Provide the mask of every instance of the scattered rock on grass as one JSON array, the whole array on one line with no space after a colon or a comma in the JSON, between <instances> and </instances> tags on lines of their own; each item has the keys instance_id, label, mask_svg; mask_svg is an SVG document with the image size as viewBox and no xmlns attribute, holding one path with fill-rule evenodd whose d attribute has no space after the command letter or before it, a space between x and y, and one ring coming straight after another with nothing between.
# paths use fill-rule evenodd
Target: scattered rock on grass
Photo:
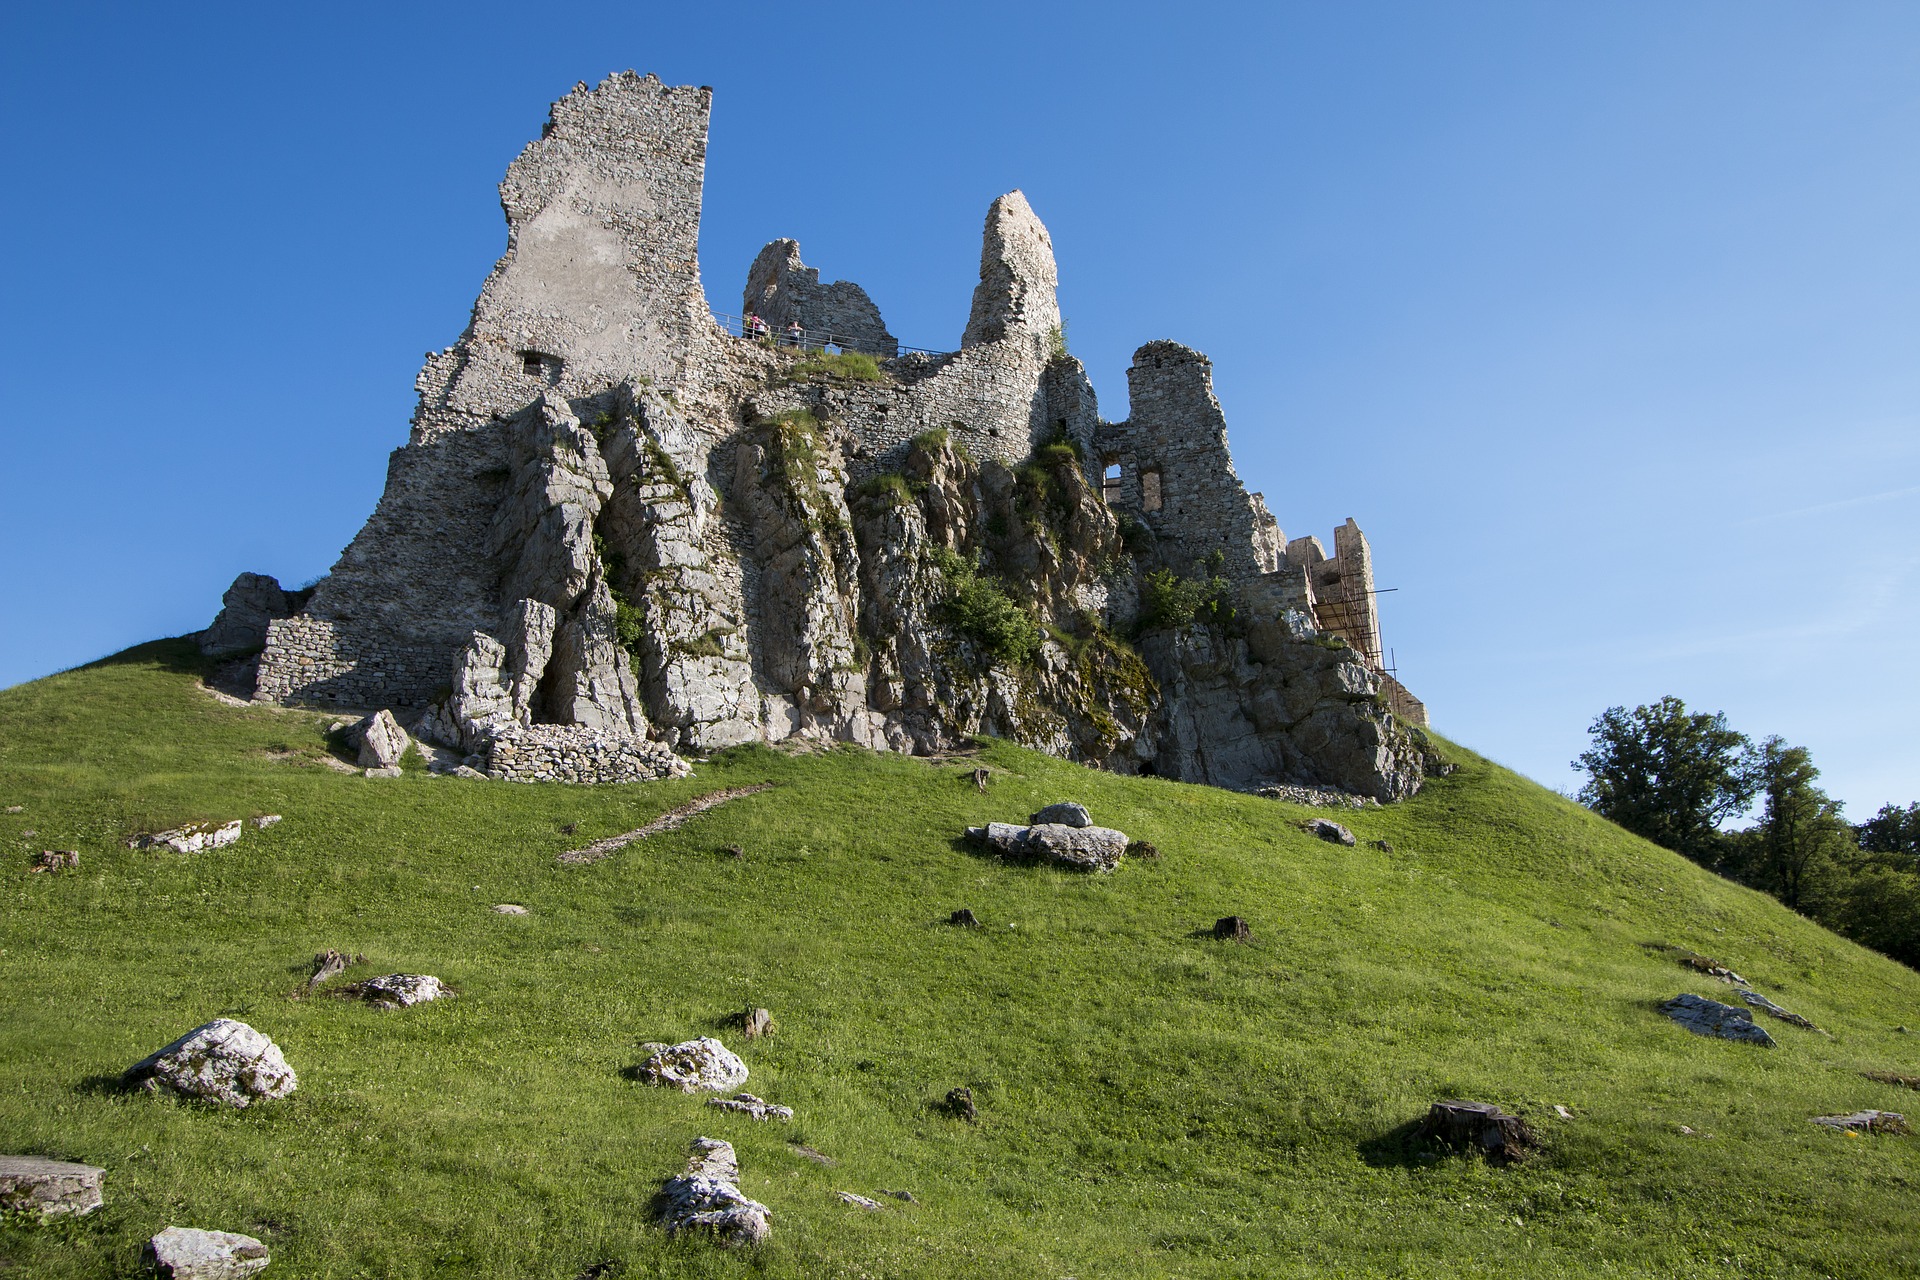
<instances>
[{"instance_id":1,"label":"scattered rock on grass","mask_svg":"<svg viewBox=\"0 0 1920 1280\"><path fill-rule=\"evenodd\" d=\"M1865 1078L1876 1081L1916 1090L1920 1090L1920 1076L1881 1071L1870 1071L1862 1073Z\"/></svg>"},{"instance_id":2,"label":"scattered rock on grass","mask_svg":"<svg viewBox=\"0 0 1920 1280\"><path fill-rule=\"evenodd\" d=\"M1832 1129L1862 1133L1901 1135L1910 1133L1904 1114L1875 1110L1864 1110L1850 1114L1813 1117L1811 1123Z\"/></svg>"},{"instance_id":3,"label":"scattered rock on grass","mask_svg":"<svg viewBox=\"0 0 1920 1280\"><path fill-rule=\"evenodd\" d=\"M946 1109L957 1118L970 1122L977 1121L978 1111L970 1088L959 1087L949 1091L945 1100Z\"/></svg>"},{"instance_id":4,"label":"scattered rock on grass","mask_svg":"<svg viewBox=\"0 0 1920 1280\"><path fill-rule=\"evenodd\" d=\"M878 1189L875 1194L899 1200L911 1204L920 1203L910 1190L894 1190Z\"/></svg>"},{"instance_id":5,"label":"scattered rock on grass","mask_svg":"<svg viewBox=\"0 0 1920 1280\"><path fill-rule=\"evenodd\" d=\"M516 916L524 916L529 914L528 908L518 904L504 903L492 906L493 913Z\"/></svg>"},{"instance_id":6,"label":"scattered rock on grass","mask_svg":"<svg viewBox=\"0 0 1920 1280\"><path fill-rule=\"evenodd\" d=\"M1701 973L1740 987L1745 987L1749 985L1746 979L1714 959L1699 954L1685 948L1662 943L1644 943L1644 947L1648 950L1667 955L1677 963Z\"/></svg>"},{"instance_id":7,"label":"scattered rock on grass","mask_svg":"<svg viewBox=\"0 0 1920 1280\"><path fill-rule=\"evenodd\" d=\"M103 1168L34 1156L0 1156L0 1211L36 1214L43 1220L63 1216L82 1216L102 1206Z\"/></svg>"},{"instance_id":8,"label":"scattered rock on grass","mask_svg":"<svg viewBox=\"0 0 1920 1280\"><path fill-rule=\"evenodd\" d=\"M357 762L363 768L384 769L398 766L410 743L410 739L389 710L382 709L352 727L348 735L349 742L358 749Z\"/></svg>"},{"instance_id":9,"label":"scattered rock on grass","mask_svg":"<svg viewBox=\"0 0 1920 1280\"><path fill-rule=\"evenodd\" d=\"M80 859L78 851L70 850L47 850L29 858L29 870L33 873L55 873L65 870L78 869Z\"/></svg>"},{"instance_id":10,"label":"scattered rock on grass","mask_svg":"<svg viewBox=\"0 0 1920 1280\"><path fill-rule=\"evenodd\" d=\"M716 1038L701 1037L672 1046L656 1043L642 1045L651 1054L637 1069L636 1076L642 1083L678 1088L685 1092L693 1092L703 1089L720 1090L733 1088L745 1082L749 1074L746 1065Z\"/></svg>"},{"instance_id":11,"label":"scattered rock on grass","mask_svg":"<svg viewBox=\"0 0 1920 1280\"><path fill-rule=\"evenodd\" d=\"M394 973L371 978L342 988L335 994L361 999L380 1008L402 1008L443 998L453 998L454 992L433 975Z\"/></svg>"},{"instance_id":12,"label":"scattered rock on grass","mask_svg":"<svg viewBox=\"0 0 1920 1280\"><path fill-rule=\"evenodd\" d=\"M768 1103L754 1095L742 1092L731 1099L709 1098L706 1105L713 1108L746 1114L756 1121L775 1120L791 1120L795 1114L791 1108Z\"/></svg>"},{"instance_id":13,"label":"scattered rock on grass","mask_svg":"<svg viewBox=\"0 0 1920 1280\"><path fill-rule=\"evenodd\" d=\"M11 805L4 808L4 813L10 815L24 813L24 806L18 805Z\"/></svg>"},{"instance_id":14,"label":"scattered rock on grass","mask_svg":"<svg viewBox=\"0 0 1920 1280\"><path fill-rule=\"evenodd\" d=\"M1142 859L1152 860L1160 857L1160 850L1151 842L1143 840L1136 840L1128 843L1125 852L1127 856Z\"/></svg>"},{"instance_id":15,"label":"scattered rock on grass","mask_svg":"<svg viewBox=\"0 0 1920 1280\"><path fill-rule=\"evenodd\" d=\"M662 1190L663 1223L671 1234L687 1230L711 1231L725 1247L759 1243L771 1233L771 1210L745 1196L738 1187L739 1172L736 1154L729 1142L702 1137L694 1142L685 1173L668 1180Z\"/></svg>"},{"instance_id":16,"label":"scattered rock on grass","mask_svg":"<svg viewBox=\"0 0 1920 1280\"><path fill-rule=\"evenodd\" d=\"M283 820L282 815L276 814L268 814L254 817L249 820L249 824L256 829L265 829L279 823Z\"/></svg>"},{"instance_id":17,"label":"scattered rock on grass","mask_svg":"<svg viewBox=\"0 0 1920 1280\"><path fill-rule=\"evenodd\" d=\"M1023 827L1006 823L990 823L984 827L968 828L967 837L1005 856L1044 859L1075 869L1098 872L1112 870L1124 856L1129 843L1127 836L1120 831L1095 826L1073 827L1060 824L1042 824Z\"/></svg>"},{"instance_id":18,"label":"scattered rock on grass","mask_svg":"<svg viewBox=\"0 0 1920 1280\"><path fill-rule=\"evenodd\" d=\"M257 1101L285 1098L297 1089L297 1076L270 1038L243 1022L222 1018L203 1024L126 1070L125 1083L152 1091L164 1089L183 1096L243 1109Z\"/></svg>"},{"instance_id":19,"label":"scattered rock on grass","mask_svg":"<svg viewBox=\"0 0 1920 1280\"><path fill-rule=\"evenodd\" d=\"M266 1246L259 1240L242 1234L181 1227L168 1227L148 1241L143 1252L143 1262L150 1271L165 1280L235 1280L258 1273L269 1264L270 1256Z\"/></svg>"},{"instance_id":20,"label":"scattered rock on grass","mask_svg":"<svg viewBox=\"0 0 1920 1280\"><path fill-rule=\"evenodd\" d=\"M1819 1032L1820 1028L1803 1016L1789 1011L1779 1006L1763 995L1754 991L1742 989L1739 994L1748 1005L1759 1008L1775 1018L1806 1029Z\"/></svg>"},{"instance_id":21,"label":"scattered rock on grass","mask_svg":"<svg viewBox=\"0 0 1920 1280\"><path fill-rule=\"evenodd\" d=\"M396 779L403 776L403 770L398 765L382 767L366 768L362 775L368 778L391 779Z\"/></svg>"},{"instance_id":22,"label":"scattered rock on grass","mask_svg":"<svg viewBox=\"0 0 1920 1280\"><path fill-rule=\"evenodd\" d=\"M1250 927L1242 917L1230 916L1219 919L1213 927L1213 938L1243 942L1250 942L1252 938Z\"/></svg>"},{"instance_id":23,"label":"scattered rock on grass","mask_svg":"<svg viewBox=\"0 0 1920 1280\"><path fill-rule=\"evenodd\" d=\"M842 1191L837 1194L843 1202L870 1211L884 1211L886 1207L874 1200L856 1193Z\"/></svg>"},{"instance_id":24,"label":"scattered rock on grass","mask_svg":"<svg viewBox=\"0 0 1920 1280\"><path fill-rule=\"evenodd\" d=\"M235 819L222 824L209 823L188 825L157 833L136 835L126 842L128 848L143 849L163 847L182 854L195 853L232 844L242 836L244 825L243 819Z\"/></svg>"},{"instance_id":25,"label":"scattered rock on grass","mask_svg":"<svg viewBox=\"0 0 1920 1280\"><path fill-rule=\"evenodd\" d=\"M810 1146L800 1142L790 1140L789 1145L794 1154L824 1167L837 1167L838 1161Z\"/></svg>"},{"instance_id":26,"label":"scattered rock on grass","mask_svg":"<svg viewBox=\"0 0 1920 1280\"><path fill-rule=\"evenodd\" d=\"M1521 1158L1533 1148L1535 1141L1532 1131L1519 1117L1508 1115L1492 1104L1458 1100L1434 1102L1419 1128L1420 1135L1453 1146L1473 1148L1495 1160L1508 1161Z\"/></svg>"},{"instance_id":27,"label":"scattered rock on grass","mask_svg":"<svg viewBox=\"0 0 1920 1280\"><path fill-rule=\"evenodd\" d=\"M1661 1011L1694 1034L1756 1044L1771 1048L1777 1044L1766 1030L1754 1024L1748 1010L1684 993L1658 1005Z\"/></svg>"},{"instance_id":28,"label":"scattered rock on grass","mask_svg":"<svg viewBox=\"0 0 1920 1280\"><path fill-rule=\"evenodd\" d=\"M1077 828L1084 828L1092 825L1088 809L1076 802L1058 802L1047 806L1029 816L1029 825L1056 824Z\"/></svg>"},{"instance_id":29,"label":"scattered rock on grass","mask_svg":"<svg viewBox=\"0 0 1920 1280\"><path fill-rule=\"evenodd\" d=\"M1352 831L1341 824L1324 818L1313 818L1302 824L1303 829L1323 840L1349 847L1356 846L1357 840Z\"/></svg>"}]
</instances>

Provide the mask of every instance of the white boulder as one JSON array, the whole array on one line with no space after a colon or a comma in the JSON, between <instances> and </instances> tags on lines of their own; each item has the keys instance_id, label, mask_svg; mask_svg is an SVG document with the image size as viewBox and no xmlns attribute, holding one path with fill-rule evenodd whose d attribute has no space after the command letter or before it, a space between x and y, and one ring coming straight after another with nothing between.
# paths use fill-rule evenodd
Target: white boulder
<instances>
[{"instance_id":1,"label":"white boulder","mask_svg":"<svg viewBox=\"0 0 1920 1280\"><path fill-rule=\"evenodd\" d=\"M685 1092L694 1092L702 1089L721 1090L736 1088L748 1079L748 1070L743 1061L713 1037L701 1037L671 1046L655 1043L643 1045L651 1054L638 1068L637 1077L644 1083L678 1088Z\"/></svg>"},{"instance_id":2,"label":"white boulder","mask_svg":"<svg viewBox=\"0 0 1920 1280\"><path fill-rule=\"evenodd\" d=\"M278 1048L267 1036L243 1022L222 1018L204 1024L127 1069L125 1082L153 1091L163 1089L185 1096L242 1109L257 1101L283 1098L296 1091L297 1076Z\"/></svg>"}]
</instances>

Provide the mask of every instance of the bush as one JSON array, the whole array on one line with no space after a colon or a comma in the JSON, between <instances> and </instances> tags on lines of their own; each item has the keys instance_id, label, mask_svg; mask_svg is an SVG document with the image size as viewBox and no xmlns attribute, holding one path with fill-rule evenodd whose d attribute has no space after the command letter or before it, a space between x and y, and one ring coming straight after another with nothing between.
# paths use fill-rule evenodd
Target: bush
<instances>
[{"instance_id":1,"label":"bush","mask_svg":"<svg viewBox=\"0 0 1920 1280\"><path fill-rule=\"evenodd\" d=\"M940 612L944 621L996 660L1007 665L1023 665L1031 661L1040 648L1041 636L1035 620L1008 595L1002 584L952 552L943 548L935 550L930 558L946 580L949 592Z\"/></svg>"},{"instance_id":2,"label":"bush","mask_svg":"<svg viewBox=\"0 0 1920 1280\"><path fill-rule=\"evenodd\" d=\"M1142 579L1140 588L1141 610L1138 627L1141 632L1163 629L1183 629L1196 623L1224 627L1230 625L1235 617L1231 583L1221 575L1203 579L1186 578L1164 568L1151 571Z\"/></svg>"}]
</instances>

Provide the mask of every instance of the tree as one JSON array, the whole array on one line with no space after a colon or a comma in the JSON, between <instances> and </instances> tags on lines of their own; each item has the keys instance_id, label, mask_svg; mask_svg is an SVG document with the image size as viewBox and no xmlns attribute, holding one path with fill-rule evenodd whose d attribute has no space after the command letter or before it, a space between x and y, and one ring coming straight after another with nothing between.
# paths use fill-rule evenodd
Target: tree
<instances>
[{"instance_id":1,"label":"tree","mask_svg":"<svg viewBox=\"0 0 1920 1280\"><path fill-rule=\"evenodd\" d=\"M1893 855L1887 859L1890 865L1904 864L1909 870L1920 871L1920 803L1913 803L1904 810L1892 804L1884 805L1875 816L1855 827L1856 843L1862 851L1870 854Z\"/></svg>"},{"instance_id":2,"label":"tree","mask_svg":"<svg viewBox=\"0 0 1920 1280\"><path fill-rule=\"evenodd\" d=\"M1748 809L1757 787L1756 763L1750 740L1727 725L1724 714L1689 714L1681 699L1667 695L1651 706L1607 708L1588 728L1593 744L1572 763L1589 777L1577 796L1581 802L1623 827L1705 865L1714 865L1719 853L1721 822Z\"/></svg>"},{"instance_id":3,"label":"tree","mask_svg":"<svg viewBox=\"0 0 1920 1280\"><path fill-rule=\"evenodd\" d=\"M1813 892L1840 878L1845 855L1854 848L1853 829L1841 818L1841 806L1813 784L1820 774L1805 748L1789 746L1777 735L1763 741L1756 756L1764 803L1749 881L1798 911L1807 904Z\"/></svg>"}]
</instances>

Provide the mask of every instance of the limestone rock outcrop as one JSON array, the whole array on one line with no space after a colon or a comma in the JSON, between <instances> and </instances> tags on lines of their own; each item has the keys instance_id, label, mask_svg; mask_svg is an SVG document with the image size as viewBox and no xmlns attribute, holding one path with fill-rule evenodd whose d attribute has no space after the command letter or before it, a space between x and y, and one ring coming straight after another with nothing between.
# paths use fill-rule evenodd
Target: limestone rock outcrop
<instances>
[{"instance_id":1,"label":"limestone rock outcrop","mask_svg":"<svg viewBox=\"0 0 1920 1280\"><path fill-rule=\"evenodd\" d=\"M1660 1004L1660 1011L1694 1034L1755 1044L1770 1048L1777 1046L1769 1032L1754 1023L1748 1010L1685 993Z\"/></svg>"},{"instance_id":2,"label":"limestone rock outcrop","mask_svg":"<svg viewBox=\"0 0 1920 1280\"><path fill-rule=\"evenodd\" d=\"M1124 856L1129 844L1126 834L1117 830L1090 825L1075 826L1058 823L1038 823L1024 827L1006 823L989 823L986 827L968 828L968 837L1003 856L1049 862L1075 870L1099 872L1113 870Z\"/></svg>"},{"instance_id":3,"label":"limestone rock outcrop","mask_svg":"<svg viewBox=\"0 0 1920 1280\"><path fill-rule=\"evenodd\" d=\"M350 740L357 748L357 762L361 767L371 769L397 768L410 745L410 739L389 710L383 709L364 719L349 730Z\"/></svg>"},{"instance_id":4,"label":"limestone rock outcrop","mask_svg":"<svg viewBox=\"0 0 1920 1280\"><path fill-rule=\"evenodd\" d=\"M65 1216L82 1216L100 1207L103 1202L102 1190L103 1168L34 1156L0 1156L0 1211L36 1215L43 1219Z\"/></svg>"},{"instance_id":5,"label":"limestone rock outcrop","mask_svg":"<svg viewBox=\"0 0 1920 1280\"><path fill-rule=\"evenodd\" d=\"M673 1045L650 1043L643 1046L651 1052L634 1074L642 1083L679 1089L686 1092L735 1088L748 1078L747 1066L721 1042L713 1037L702 1037Z\"/></svg>"},{"instance_id":6,"label":"limestone rock outcrop","mask_svg":"<svg viewBox=\"0 0 1920 1280\"><path fill-rule=\"evenodd\" d=\"M163 1091L241 1110L259 1101L281 1099L295 1092L298 1077L273 1041L249 1025L221 1017L196 1028L131 1067L124 1073L124 1083L151 1091Z\"/></svg>"},{"instance_id":7,"label":"limestone rock outcrop","mask_svg":"<svg viewBox=\"0 0 1920 1280\"><path fill-rule=\"evenodd\" d=\"M239 1280L262 1271L270 1262L270 1251L256 1238L239 1233L170 1226L150 1239L143 1249L143 1262L148 1273L164 1280Z\"/></svg>"},{"instance_id":8,"label":"limestone rock outcrop","mask_svg":"<svg viewBox=\"0 0 1920 1280\"><path fill-rule=\"evenodd\" d=\"M719 1244L730 1247L760 1243L770 1235L772 1212L766 1206L745 1196L738 1186L740 1170L733 1146L725 1141L702 1137L695 1140L685 1171L665 1182L661 1195L663 1225L672 1233L692 1230L711 1232Z\"/></svg>"},{"instance_id":9,"label":"limestone rock outcrop","mask_svg":"<svg viewBox=\"0 0 1920 1280\"><path fill-rule=\"evenodd\" d=\"M380 505L326 578L284 616L269 616L252 691L256 700L404 710L403 723L497 779L621 783L685 772L680 756L790 738L932 754L983 733L1105 768L1239 788L1300 785L1390 802L1422 783L1424 710L1384 663L1369 547L1352 521L1335 532L1331 556L1317 538L1287 540L1264 501L1235 474L1207 357L1171 341L1142 345L1128 371L1129 417L1103 419L1087 371L1065 349L1051 236L1019 191L994 200L983 227L979 279L958 351L901 353L869 297L846 281L823 285L790 239L770 243L750 270L743 301L779 330L793 320L881 354L878 372L826 372L803 351L729 337L708 308L696 255L711 92L624 73L556 102L547 130L512 163L501 189L510 237L458 342L427 359L408 443L393 454ZM242 596L264 617L277 607L263 586Z\"/></svg>"}]
</instances>

